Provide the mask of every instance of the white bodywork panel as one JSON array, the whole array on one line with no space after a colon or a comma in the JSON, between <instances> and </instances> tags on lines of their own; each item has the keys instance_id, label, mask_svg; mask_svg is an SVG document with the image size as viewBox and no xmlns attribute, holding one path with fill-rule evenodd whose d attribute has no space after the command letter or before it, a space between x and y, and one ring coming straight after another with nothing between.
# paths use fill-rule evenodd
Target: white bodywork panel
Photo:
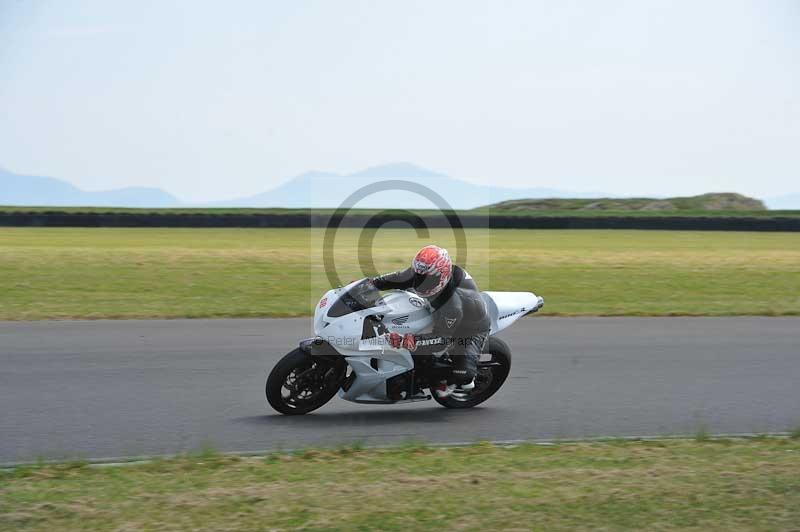
<instances>
[{"instance_id":1,"label":"white bodywork panel","mask_svg":"<svg viewBox=\"0 0 800 532\"><path fill-rule=\"evenodd\" d=\"M504 329L529 312L536 312L543 304L543 299L530 292L500 292L490 291L481 293L481 294L487 306L487 311L491 319L492 324L490 334L495 334Z\"/></svg>"},{"instance_id":2,"label":"white bodywork panel","mask_svg":"<svg viewBox=\"0 0 800 532\"><path fill-rule=\"evenodd\" d=\"M410 370L415 366L409 350L392 348L383 335L378 335L378 321L389 331L394 331L400 334L423 334L432 330L433 319L430 306L427 301L411 292L400 290L387 291L372 307L336 317L327 315L335 302L360 281L355 281L347 286L329 290L318 303L314 317L314 333L343 355L357 376L348 391L340 390L339 395L344 399L360 402L387 402L386 380ZM537 311L544 301L531 292L482 292L492 324L490 334L496 334L527 313ZM363 339L366 318L376 320L372 333L375 337ZM377 370L372 364L372 359L376 359Z\"/></svg>"}]
</instances>

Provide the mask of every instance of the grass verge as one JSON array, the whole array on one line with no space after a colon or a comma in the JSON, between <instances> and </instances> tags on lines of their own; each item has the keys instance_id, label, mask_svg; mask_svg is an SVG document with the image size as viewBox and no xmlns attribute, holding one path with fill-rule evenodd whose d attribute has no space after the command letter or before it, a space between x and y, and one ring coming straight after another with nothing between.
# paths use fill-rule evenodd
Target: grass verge
<instances>
[{"instance_id":1,"label":"grass verge","mask_svg":"<svg viewBox=\"0 0 800 532\"><path fill-rule=\"evenodd\" d=\"M123 467L91 468L81 463L23 468L0 474L0 530L126 530L155 529L276 530L300 528L311 530L524 529L565 530L663 529L766 530L793 529L800 520L800 441L783 438L756 439L633 441L570 443L546 446L524 445L508 448L483 445L446 449L412 445L386 450L343 449L314 450L249 459L210 453Z\"/></svg>"},{"instance_id":2,"label":"grass verge","mask_svg":"<svg viewBox=\"0 0 800 532\"><path fill-rule=\"evenodd\" d=\"M0 319L137 318L298 316L311 314L317 299L328 287L322 255L323 230L285 229L0 228ZM545 315L800 315L800 233L738 233L734 232L499 230L467 230L466 267L484 290L533 291L546 297ZM334 259L342 281L362 277L359 256L375 263L373 273L406 267L411 256L422 245L435 241L458 255L451 230L433 229L418 236L413 230L387 229L363 232L344 228L336 234Z\"/></svg>"}]
</instances>

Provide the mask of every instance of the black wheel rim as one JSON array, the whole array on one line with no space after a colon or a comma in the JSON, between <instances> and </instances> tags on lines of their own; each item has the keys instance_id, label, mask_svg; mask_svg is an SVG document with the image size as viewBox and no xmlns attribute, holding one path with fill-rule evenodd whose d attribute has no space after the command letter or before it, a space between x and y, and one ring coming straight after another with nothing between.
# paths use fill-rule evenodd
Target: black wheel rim
<instances>
[{"instance_id":1,"label":"black wheel rim","mask_svg":"<svg viewBox=\"0 0 800 532\"><path fill-rule=\"evenodd\" d=\"M312 404L322 395L326 388L325 381L325 370L316 363L311 363L293 368L285 377L280 390L282 400L288 406L292 408L300 408Z\"/></svg>"}]
</instances>

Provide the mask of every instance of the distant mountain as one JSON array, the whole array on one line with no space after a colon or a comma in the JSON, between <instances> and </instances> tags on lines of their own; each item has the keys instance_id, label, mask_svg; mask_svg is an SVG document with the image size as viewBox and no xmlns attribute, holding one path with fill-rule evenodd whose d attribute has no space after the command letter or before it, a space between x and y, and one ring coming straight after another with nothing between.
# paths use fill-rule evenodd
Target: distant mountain
<instances>
[{"instance_id":1,"label":"distant mountain","mask_svg":"<svg viewBox=\"0 0 800 532\"><path fill-rule=\"evenodd\" d=\"M765 199L765 203L769 209L782 210L800 210L800 193L796 194L791 194L777 197L773 197Z\"/></svg>"},{"instance_id":2,"label":"distant mountain","mask_svg":"<svg viewBox=\"0 0 800 532\"><path fill-rule=\"evenodd\" d=\"M314 171L302 174L269 191L252 196L214 204L214 206L239 207L291 207L332 208L340 206L349 195L363 187L385 180L401 180L423 185L445 199L448 205L455 209L468 209L494 202L517 198L569 197L586 197L587 194L547 188L507 188L476 184L454 178L408 163L396 163L372 167L358 172L343 175L329 172ZM432 208L433 204L415 192L393 190L371 194L358 203L356 207L375 208Z\"/></svg>"},{"instance_id":3,"label":"distant mountain","mask_svg":"<svg viewBox=\"0 0 800 532\"><path fill-rule=\"evenodd\" d=\"M472 183L408 163L397 163L371 167L348 175L322 171L312 171L297 176L266 192L242 198L199 205L184 203L172 195L158 188L130 187L105 191L85 191L63 180L49 177L18 175L0 167L0 205L49 206L181 207L199 206L218 207L334 208L341 205L347 197L359 189L387 180L402 180L421 185L433 191L455 209L466 209L518 199L566 198L588 199L608 196L598 192L578 192L541 187L527 188L510 188ZM368 194L354 207L409 209L436 208L435 203L412 191L391 190ZM800 209L800 195L769 199L765 202L769 208Z\"/></svg>"},{"instance_id":4,"label":"distant mountain","mask_svg":"<svg viewBox=\"0 0 800 532\"><path fill-rule=\"evenodd\" d=\"M19 175L0 168L0 205L47 206L103 206L126 207L174 207L182 205L179 200L161 189L144 187L129 187L105 191L84 191L63 180L49 177Z\"/></svg>"},{"instance_id":5,"label":"distant mountain","mask_svg":"<svg viewBox=\"0 0 800 532\"><path fill-rule=\"evenodd\" d=\"M608 198L562 199L553 198L545 199L524 199L504 201L486 207L494 210L513 212L542 211L571 211L575 210L584 211L756 211L767 210L762 201L735 193L708 193L696 196L665 198Z\"/></svg>"}]
</instances>

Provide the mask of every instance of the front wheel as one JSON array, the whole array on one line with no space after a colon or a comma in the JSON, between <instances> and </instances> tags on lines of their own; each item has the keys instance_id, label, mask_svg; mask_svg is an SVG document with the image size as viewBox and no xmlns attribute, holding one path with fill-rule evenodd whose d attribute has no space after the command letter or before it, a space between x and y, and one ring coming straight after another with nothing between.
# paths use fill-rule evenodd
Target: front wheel
<instances>
[{"instance_id":1,"label":"front wheel","mask_svg":"<svg viewBox=\"0 0 800 532\"><path fill-rule=\"evenodd\" d=\"M344 364L336 365L315 358L299 348L292 351L282 358L271 371L266 382L266 398L270 405L277 411L286 415L299 415L308 413L326 404L337 393L343 374Z\"/></svg>"},{"instance_id":2,"label":"front wheel","mask_svg":"<svg viewBox=\"0 0 800 532\"><path fill-rule=\"evenodd\" d=\"M475 379L475 386L472 390L466 391L455 390L450 396L443 398L438 397L435 393L432 393L433 398L440 404L448 408L469 408L477 405L489 399L502 385L510 372L511 354L509 346L500 339L490 336L486 343L478 365L478 372Z\"/></svg>"}]
</instances>

